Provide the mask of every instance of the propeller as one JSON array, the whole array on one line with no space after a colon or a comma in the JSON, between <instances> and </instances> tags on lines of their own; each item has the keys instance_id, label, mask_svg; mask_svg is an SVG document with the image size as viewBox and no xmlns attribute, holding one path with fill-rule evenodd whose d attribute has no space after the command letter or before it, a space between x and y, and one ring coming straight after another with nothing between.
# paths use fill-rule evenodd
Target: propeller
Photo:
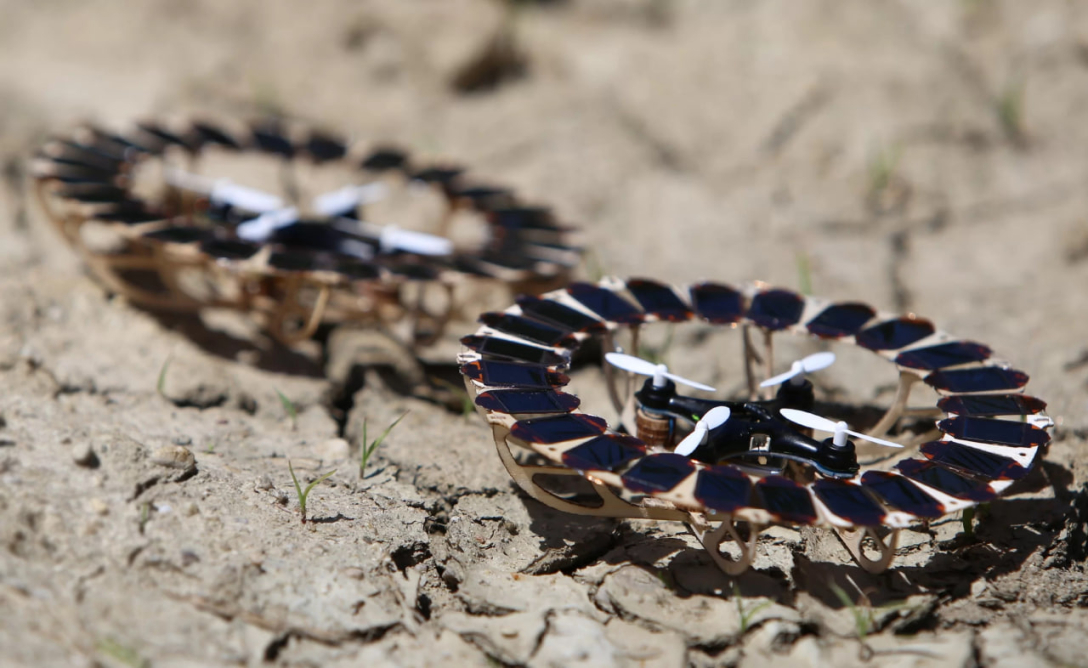
<instances>
[{"instance_id":1,"label":"propeller","mask_svg":"<svg viewBox=\"0 0 1088 668\"><path fill-rule=\"evenodd\" d=\"M679 443L673 451L677 454L688 456L702 445L709 431L722 425L728 420L731 414L730 408L726 406L718 406L707 412L695 425L694 430Z\"/></svg>"},{"instance_id":2,"label":"propeller","mask_svg":"<svg viewBox=\"0 0 1088 668\"><path fill-rule=\"evenodd\" d=\"M272 234L276 230L297 222L299 213L296 208L290 207L265 212L255 218L240 223L235 230L238 237L244 240L259 243L266 241Z\"/></svg>"},{"instance_id":3,"label":"propeller","mask_svg":"<svg viewBox=\"0 0 1088 668\"><path fill-rule=\"evenodd\" d=\"M337 190L319 195L312 200L312 208L317 214L328 217L344 215L345 212L354 211L358 206L378 201L385 197L388 188L382 183L377 182L363 185L349 185Z\"/></svg>"},{"instance_id":4,"label":"propeller","mask_svg":"<svg viewBox=\"0 0 1088 668\"><path fill-rule=\"evenodd\" d=\"M178 169L167 169L164 175L165 181L175 187L204 194L212 201L218 204L228 204L234 207L260 214L276 211L284 207L284 200L263 191L236 184L228 179L216 179L194 174Z\"/></svg>"},{"instance_id":5,"label":"propeller","mask_svg":"<svg viewBox=\"0 0 1088 668\"><path fill-rule=\"evenodd\" d=\"M779 411L783 417L792 422L811 429L829 432L833 434L833 442L835 446L840 448L846 446L846 435L848 434L864 440L888 447L903 448L902 444L870 436L863 433L848 429L847 423L842 421L837 422L802 410L783 408Z\"/></svg>"},{"instance_id":6,"label":"propeller","mask_svg":"<svg viewBox=\"0 0 1088 668\"><path fill-rule=\"evenodd\" d=\"M377 201L385 196L386 186L380 182L357 186L352 185L314 197L312 204L314 212L325 217L337 217L332 223L337 229L350 234L361 234L377 240L381 251L385 253L396 251L432 256L445 256L453 253L454 247L451 241L441 236L401 229L392 225L377 225L339 216L345 212L362 204ZM168 169L164 180L175 187L204 194L213 202L230 205L259 215L240 224L236 230L239 237L247 241L264 242L275 230L299 221L299 210L294 207L286 207L280 198L256 189L238 185L226 179L215 179L177 169ZM361 255L370 258L370 252Z\"/></svg>"},{"instance_id":7,"label":"propeller","mask_svg":"<svg viewBox=\"0 0 1088 668\"><path fill-rule=\"evenodd\" d=\"M666 378L678 383L697 389L711 392L715 391L715 388L669 373L666 365L653 363L634 356L622 353L610 352L605 355L606 361L616 367L634 373L653 377L653 387L664 387Z\"/></svg>"},{"instance_id":8,"label":"propeller","mask_svg":"<svg viewBox=\"0 0 1088 668\"><path fill-rule=\"evenodd\" d=\"M789 371L769 378L761 383L759 387L769 387L777 385L803 375L824 369L832 365L837 357L831 352L817 352L794 362Z\"/></svg>"}]
</instances>

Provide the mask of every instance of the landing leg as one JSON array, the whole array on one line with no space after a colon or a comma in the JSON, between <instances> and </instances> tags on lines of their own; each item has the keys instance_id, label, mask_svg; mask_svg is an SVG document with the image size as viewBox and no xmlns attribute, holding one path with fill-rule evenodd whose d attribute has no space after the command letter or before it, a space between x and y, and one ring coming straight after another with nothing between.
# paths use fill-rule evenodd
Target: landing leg
<instances>
[{"instance_id":1,"label":"landing leg","mask_svg":"<svg viewBox=\"0 0 1088 668\"><path fill-rule=\"evenodd\" d=\"M716 565L727 574L733 576L740 575L748 569L754 561L760 526L749 524L749 536L747 540L742 539L732 516L727 516L713 530L702 516L693 514L688 522L693 532L707 551ZM726 541L732 541L740 551L739 557L735 559L728 556L721 551L719 546Z\"/></svg>"},{"instance_id":2,"label":"landing leg","mask_svg":"<svg viewBox=\"0 0 1088 668\"><path fill-rule=\"evenodd\" d=\"M870 573L877 574L884 572L889 566L894 558L898 540L899 530L893 528L886 541L879 536L871 526L852 530L835 530L837 535L859 566ZM863 544L866 537L870 538L881 556L877 559L871 559L865 554Z\"/></svg>"},{"instance_id":3,"label":"landing leg","mask_svg":"<svg viewBox=\"0 0 1088 668\"><path fill-rule=\"evenodd\" d=\"M867 434L880 438L885 436L890 429L894 427L903 414L913 385L921 378L916 374L901 371L895 397L884 416Z\"/></svg>"}]
</instances>

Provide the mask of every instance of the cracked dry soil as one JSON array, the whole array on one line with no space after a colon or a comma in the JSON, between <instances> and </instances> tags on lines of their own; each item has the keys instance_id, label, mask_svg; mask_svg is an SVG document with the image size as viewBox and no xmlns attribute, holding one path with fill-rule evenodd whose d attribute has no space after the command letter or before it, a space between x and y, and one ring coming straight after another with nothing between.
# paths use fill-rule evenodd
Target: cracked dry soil
<instances>
[{"instance_id":1,"label":"cracked dry soil","mask_svg":"<svg viewBox=\"0 0 1088 668\"><path fill-rule=\"evenodd\" d=\"M7 0L0 37L0 509L0 665L159 666L193 665L1088 666L1086 323L1088 308L1088 125L1088 6L1056 0L948 2L574 0L507 4L482 0L291 3L287 1L23 3ZM390 391L373 372L350 401L337 401L312 348L277 350L243 322L208 316L209 325L141 312L103 293L49 229L26 194L25 161L46 134L86 117L109 123L176 110L247 116L271 109L361 136L381 137L466 163L578 223L597 264L612 273L678 281L759 279L796 289L802 265L814 294L920 313L952 332L986 342L1033 377L1029 390L1048 401L1058 424L1045 462L1011 497L993 503L969 539L955 517L905 536L895 569L874 578L856 568L829 534L780 528L766 532L754 570L734 580L717 572L680 526L562 516L517 494L495 456L483 423ZM411 410L377 455L367 479L356 474L361 421L380 426ZM840 400L868 403L882 390L848 364L826 378ZM305 481L337 468L310 496L311 524L299 524L287 458ZM677 365L736 354L678 338ZM297 425L285 418L277 390L298 406ZM831 584L848 592L854 605L843 605ZM155 385L169 358L162 395Z\"/></svg>"}]
</instances>

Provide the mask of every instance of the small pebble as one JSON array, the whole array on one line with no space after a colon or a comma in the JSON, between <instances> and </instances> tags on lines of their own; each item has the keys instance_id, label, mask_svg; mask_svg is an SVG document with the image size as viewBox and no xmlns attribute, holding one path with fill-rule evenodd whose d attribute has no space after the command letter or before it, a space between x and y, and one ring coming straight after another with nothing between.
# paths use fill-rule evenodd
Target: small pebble
<instances>
[{"instance_id":1,"label":"small pebble","mask_svg":"<svg viewBox=\"0 0 1088 668\"><path fill-rule=\"evenodd\" d=\"M178 436L173 438L173 443L180 446L186 446L191 445L192 441L191 437L187 436Z\"/></svg>"},{"instance_id":2,"label":"small pebble","mask_svg":"<svg viewBox=\"0 0 1088 668\"><path fill-rule=\"evenodd\" d=\"M254 487L256 491L267 491L273 489L274 485L271 478L268 474L264 474L256 481Z\"/></svg>"},{"instance_id":3,"label":"small pebble","mask_svg":"<svg viewBox=\"0 0 1088 668\"><path fill-rule=\"evenodd\" d=\"M84 441L75 444L71 452L72 459L78 465L90 468L96 468L99 464L99 460L92 447L88 442Z\"/></svg>"},{"instance_id":4,"label":"small pebble","mask_svg":"<svg viewBox=\"0 0 1088 668\"><path fill-rule=\"evenodd\" d=\"M315 456L319 457L325 465L328 465L346 460L349 456L350 452L350 445L345 439L339 438L334 438L323 442L314 446L311 451Z\"/></svg>"},{"instance_id":5,"label":"small pebble","mask_svg":"<svg viewBox=\"0 0 1088 668\"><path fill-rule=\"evenodd\" d=\"M94 497L89 500L88 505L89 509L96 514L103 516L107 515L109 512L109 508L105 501L100 498Z\"/></svg>"},{"instance_id":6,"label":"small pebble","mask_svg":"<svg viewBox=\"0 0 1088 668\"><path fill-rule=\"evenodd\" d=\"M184 514L187 516L194 516L199 512L199 508L195 502L191 502L184 508Z\"/></svg>"},{"instance_id":7,"label":"small pebble","mask_svg":"<svg viewBox=\"0 0 1088 668\"><path fill-rule=\"evenodd\" d=\"M171 468L182 470L191 470L195 465L195 457L191 451L184 447L176 445L166 445L155 450L151 458L152 463Z\"/></svg>"}]
</instances>

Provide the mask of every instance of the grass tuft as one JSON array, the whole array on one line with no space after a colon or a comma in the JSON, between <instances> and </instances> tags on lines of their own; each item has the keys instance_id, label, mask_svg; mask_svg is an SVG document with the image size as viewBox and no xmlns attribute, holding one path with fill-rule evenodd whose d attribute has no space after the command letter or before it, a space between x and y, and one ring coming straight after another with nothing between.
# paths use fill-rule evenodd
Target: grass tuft
<instances>
[{"instance_id":1,"label":"grass tuft","mask_svg":"<svg viewBox=\"0 0 1088 668\"><path fill-rule=\"evenodd\" d=\"M368 423L366 418L364 418L363 429L361 458L359 470L359 475L360 479L365 478L365 470L370 458L397 424L410 412L406 411L391 423L379 437L372 442L368 443L367 430Z\"/></svg>"},{"instance_id":2,"label":"grass tuft","mask_svg":"<svg viewBox=\"0 0 1088 668\"><path fill-rule=\"evenodd\" d=\"M292 426L292 430L297 430L297 410L293 402L284 395L279 389L273 388L275 391L286 414L291 421Z\"/></svg>"},{"instance_id":3,"label":"grass tuft","mask_svg":"<svg viewBox=\"0 0 1088 668\"><path fill-rule=\"evenodd\" d=\"M812 284L811 263L809 255L806 251L802 250L797 252L796 257L796 262L798 273L799 291L803 294L807 296L812 294Z\"/></svg>"},{"instance_id":4,"label":"grass tuft","mask_svg":"<svg viewBox=\"0 0 1088 668\"><path fill-rule=\"evenodd\" d=\"M436 376L431 376L431 381L447 390L461 402L461 417L467 419L475 412L476 408L472 398L462 385L460 386L443 379Z\"/></svg>"},{"instance_id":5,"label":"grass tuft","mask_svg":"<svg viewBox=\"0 0 1088 668\"><path fill-rule=\"evenodd\" d=\"M860 606L852 600L842 588L831 582L830 589L845 607L849 609L854 619L855 625L855 629L858 640L864 641L873 628L874 622L873 616L871 608L866 600L864 606Z\"/></svg>"},{"instance_id":6,"label":"grass tuft","mask_svg":"<svg viewBox=\"0 0 1088 668\"><path fill-rule=\"evenodd\" d=\"M744 634L749 630L753 618L762 610L768 607L772 604L772 600L766 600L747 609L744 604L744 600L736 583L733 584L733 592L734 600L736 604L740 621L740 633Z\"/></svg>"},{"instance_id":7,"label":"grass tuft","mask_svg":"<svg viewBox=\"0 0 1088 668\"><path fill-rule=\"evenodd\" d=\"M166 375L172 358L169 354L165 359L161 367L159 372L156 386L156 390L159 395L165 398L165 389Z\"/></svg>"},{"instance_id":8,"label":"grass tuft","mask_svg":"<svg viewBox=\"0 0 1088 668\"><path fill-rule=\"evenodd\" d=\"M902 155L902 148L898 143L888 148L880 148L871 158L869 164L869 189L870 197L876 197L889 188L895 178Z\"/></svg>"},{"instance_id":9,"label":"grass tuft","mask_svg":"<svg viewBox=\"0 0 1088 668\"><path fill-rule=\"evenodd\" d=\"M288 459L289 469L296 490L301 516L301 521L304 525L307 520L307 499L309 494L314 487L336 473L336 469L316 479L307 486L304 490L302 489L291 464Z\"/></svg>"},{"instance_id":10,"label":"grass tuft","mask_svg":"<svg viewBox=\"0 0 1088 668\"><path fill-rule=\"evenodd\" d=\"M1008 81L995 100L995 111L1003 132L1009 140L1016 144L1024 144L1026 137L1026 131L1024 118L1025 92L1026 88L1022 78L1013 78Z\"/></svg>"},{"instance_id":11,"label":"grass tuft","mask_svg":"<svg viewBox=\"0 0 1088 668\"><path fill-rule=\"evenodd\" d=\"M124 665L134 668L149 668L151 665L150 659L142 658L136 650L128 646L124 645L112 638L105 638L100 640L96 644L97 650L102 654L107 656Z\"/></svg>"}]
</instances>

